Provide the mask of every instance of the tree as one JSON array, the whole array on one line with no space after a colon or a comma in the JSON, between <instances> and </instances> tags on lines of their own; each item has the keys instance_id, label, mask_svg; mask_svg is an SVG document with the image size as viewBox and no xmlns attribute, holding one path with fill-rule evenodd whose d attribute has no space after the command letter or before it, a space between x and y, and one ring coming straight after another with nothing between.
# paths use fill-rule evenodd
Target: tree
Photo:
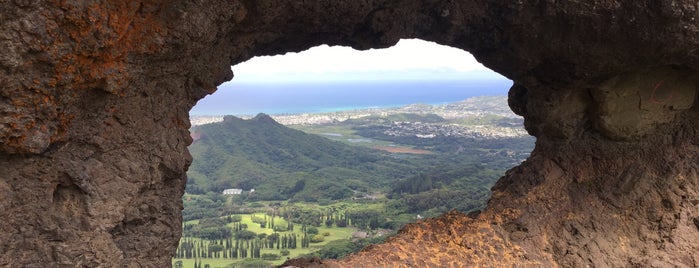
<instances>
[{"instance_id":1,"label":"tree","mask_svg":"<svg viewBox=\"0 0 699 268\"><path fill-rule=\"evenodd\" d=\"M298 180L293 188L292 190L291 188L291 193L292 195L299 192L303 190L305 186L305 180L301 179L303 180Z\"/></svg>"},{"instance_id":2,"label":"tree","mask_svg":"<svg viewBox=\"0 0 699 268\"><path fill-rule=\"evenodd\" d=\"M209 251L214 252L214 253L219 252L224 250L224 246L219 244L211 243L210 243L208 247L209 247Z\"/></svg>"},{"instance_id":3,"label":"tree","mask_svg":"<svg viewBox=\"0 0 699 268\"><path fill-rule=\"evenodd\" d=\"M240 215L229 215L229 217L228 215L226 219L229 223L232 222L240 222L242 220L242 216Z\"/></svg>"},{"instance_id":4,"label":"tree","mask_svg":"<svg viewBox=\"0 0 699 268\"><path fill-rule=\"evenodd\" d=\"M309 227L306 232L311 235L315 235L319 233L319 230L315 227Z\"/></svg>"},{"instance_id":5,"label":"tree","mask_svg":"<svg viewBox=\"0 0 699 268\"><path fill-rule=\"evenodd\" d=\"M235 237L237 239L247 240L254 239L257 235L257 234L251 231L247 230L243 230L236 232Z\"/></svg>"},{"instance_id":6,"label":"tree","mask_svg":"<svg viewBox=\"0 0 699 268\"><path fill-rule=\"evenodd\" d=\"M369 223L369 228L373 230L374 230L380 227L381 225L379 221L378 217L375 217L371 219Z\"/></svg>"}]
</instances>

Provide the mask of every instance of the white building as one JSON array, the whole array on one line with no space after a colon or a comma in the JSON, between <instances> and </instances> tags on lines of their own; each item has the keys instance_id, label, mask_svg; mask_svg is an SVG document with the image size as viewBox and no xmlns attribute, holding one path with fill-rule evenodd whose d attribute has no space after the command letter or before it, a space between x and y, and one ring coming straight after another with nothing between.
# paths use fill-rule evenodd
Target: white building
<instances>
[{"instance_id":1,"label":"white building","mask_svg":"<svg viewBox=\"0 0 699 268\"><path fill-rule=\"evenodd\" d=\"M223 191L223 195L238 195L242 194L243 189L226 189Z\"/></svg>"}]
</instances>

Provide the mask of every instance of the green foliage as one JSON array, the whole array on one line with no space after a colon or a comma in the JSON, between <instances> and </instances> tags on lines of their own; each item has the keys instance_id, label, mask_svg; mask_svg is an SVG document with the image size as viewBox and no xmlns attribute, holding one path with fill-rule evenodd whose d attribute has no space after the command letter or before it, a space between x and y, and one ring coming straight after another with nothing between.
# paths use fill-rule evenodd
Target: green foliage
<instances>
[{"instance_id":1,"label":"green foliage","mask_svg":"<svg viewBox=\"0 0 699 268\"><path fill-rule=\"evenodd\" d=\"M269 268L274 266L270 263L270 262L259 259L246 258L246 259L227 265L226 268Z\"/></svg>"},{"instance_id":2,"label":"green foliage","mask_svg":"<svg viewBox=\"0 0 699 268\"><path fill-rule=\"evenodd\" d=\"M227 216L227 220L230 224L230 222L238 222L242 221L242 216L240 215L229 215Z\"/></svg>"},{"instance_id":3,"label":"green foliage","mask_svg":"<svg viewBox=\"0 0 699 268\"><path fill-rule=\"evenodd\" d=\"M417 114L401 113L399 114L394 114L387 117L388 120L396 122L413 122L434 123L444 123L448 121L438 115L434 114Z\"/></svg>"},{"instance_id":4,"label":"green foliage","mask_svg":"<svg viewBox=\"0 0 699 268\"><path fill-rule=\"evenodd\" d=\"M223 236L215 226L228 225L231 242L216 239L199 245L202 251L192 251L193 240L183 240L177 254L189 262L193 253L217 259L216 253L229 254L229 258L248 259L235 263L235 267L268 267L270 263L261 259L290 255L294 256L321 248L313 254L325 258L339 258L377 241L372 239L336 240L348 237L347 227L366 229L396 229L416 219L417 214L427 217L455 209L465 212L484 207L493 184L508 168L522 160L532 148L533 139L529 137L502 139L450 137L423 138L391 135L386 132L394 122L456 123L433 114L396 114L386 117L376 116L323 126L350 138L366 138L372 141L364 144L395 145L432 151L431 155L392 154L337 142L284 127L263 114L248 121L229 116L221 123L200 126L195 130L203 136L189 148L195 160L188 172L187 193L183 199L185 206L182 218L186 220L201 219L198 223L189 222L183 226L184 235L211 238ZM488 124L506 127L521 124L521 120L487 115L480 118L465 120L457 124ZM228 187L247 190L242 195L224 196L220 192ZM250 214L254 212L265 213L269 216L241 217L233 214ZM219 251L220 246L230 246L236 249Z\"/></svg>"},{"instance_id":5,"label":"green foliage","mask_svg":"<svg viewBox=\"0 0 699 268\"><path fill-rule=\"evenodd\" d=\"M319 233L319 230L315 227L309 227L306 232L310 235L315 235Z\"/></svg>"},{"instance_id":6,"label":"green foliage","mask_svg":"<svg viewBox=\"0 0 699 268\"><path fill-rule=\"evenodd\" d=\"M414 135L399 136L386 134L392 125L357 125L353 127L357 134L368 138L392 142L404 145L410 145L419 148L429 149L442 154L459 155L464 157L470 162L481 161L488 164L494 160L499 161L503 160L503 157L497 156L492 156L481 150L485 149L490 150L513 149L519 154L531 152L532 147L534 141L533 137L502 138L496 139L489 139L451 136L427 139L418 137ZM505 168L511 167L511 163L505 166Z\"/></svg>"},{"instance_id":7,"label":"green foliage","mask_svg":"<svg viewBox=\"0 0 699 268\"><path fill-rule=\"evenodd\" d=\"M196 237L204 239L225 239L231 237L232 234L230 228L225 226L226 222L225 219L217 218L205 218L200 220L198 224L194 225L185 225L184 230L184 235L189 236Z\"/></svg>"},{"instance_id":8,"label":"green foliage","mask_svg":"<svg viewBox=\"0 0 699 268\"><path fill-rule=\"evenodd\" d=\"M318 234L311 236L310 241L312 243L319 243L324 241L325 239L326 238L322 235Z\"/></svg>"},{"instance_id":9,"label":"green foliage","mask_svg":"<svg viewBox=\"0 0 699 268\"><path fill-rule=\"evenodd\" d=\"M460 210L483 207L490 188L498 177L517 160L510 155L522 156L531 150L532 138L484 139L445 137L426 139L409 136L391 136L382 132L394 121L442 122L440 118L429 115L415 115L399 114L388 118L375 118L351 120L341 124L356 129L359 134L372 139L381 139L438 152L433 155L392 155L344 144L284 127L265 115L260 115L250 121L227 116L224 122L200 126L196 131L202 134L202 138L189 147L195 159L188 174L187 192L215 191L186 202L182 217L186 220L219 216L223 213L245 213L244 209L252 208L250 201L279 200L289 200L293 202L314 202L326 205L335 202L378 192L386 192L395 208L414 213L427 210L439 211L455 208ZM442 189L454 189L465 195L476 194L459 200L467 202L451 208L449 202L418 202L414 198L431 197L427 194L419 194ZM289 220L313 226L347 224L320 218L320 212L308 211L298 211L291 214ZM231 197L227 200L217 193L227 187L257 189L254 193ZM516 124L511 119L498 117L490 121L502 124ZM361 224L368 228L371 218ZM428 207L435 203L438 207ZM378 219L382 226L386 223Z\"/></svg>"},{"instance_id":10,"label":"green foliage","mask_svg":"<svg viewBox=\"0 0 699 268\"><path fill-rule=\"evenodd\" d=\"M447 188L456 188L460 189L471 188L477 188L488 192L490 187L499 177L501 174L481 165L471 164L450 167L442 166L424 173L419 174L399 181L393 186L390 193L392 198L405 194L416 194L434 189Z\"/></svg>"},{"instance_id":11,"label":"green foliage","mask_svg":"<svg viewBox=\"0 0 699 268\"><path fill-rule=\"evenodd\" d=\"M235 233L235 237L236 239L249 240L254 239L257 235L256 233L248 230L240 230Z\"/></svg>"},{"instance_id":12,"label":"green foliage","mask_svg":"<svg viewBox=\"0 0 699 268\"><path fill-rule=\"evenodd\" d=\"M430 210L434 210L435 214L442 213L452 209L458 210L462 212L467 212L478 209L482 209L485 203L490 196L490 192L485 190L469 189L436 189L431 191L410 195L404 195L400 198L393 201L389 204L394 209L415 213L419 213Z\"/></svg>"},{"instance_id":13,"label":"green foliage","mask_svg":"<svg viewBox=\"0 0 699 268\"><path fill-rule=\"evenodd\" d=\"M252 215L251 217L251 221L255 223L261 224L262 223L266 223L266 219L262 217L259 217L255 215Z\"/></svg>"},{"instance_id":14,"label":"green foliage","mask_svg":"<svg viewBox=\"0 0 699 268\"><path fill-rule=\"evenodd\" d=\"M254 193L247 195L248 200L285 200L291 198L302 201L316 201L321 199L336 200L351 197L353 192L341 182L363 176L364 187L368 189L384 186L389 180L401 175L408 175L412 166L395 159L387 154L364 148L350 146L318 136L308 134L282 126L266 115L259 115L251 120L244 120L230 116L225 117L223 122L199 126L196 131L203 136L189 147L194 160L188 172L189 179L187 189L189 193L220 192L227 188L256 189ZM349 170L350 172L337 172L330 170Z\"/></svg>"},{"instance_id":15,"label":"green foliage","mask_svg":"<svg viewBox=\"0 0 699 268\"><path fill-rule=\"evenodd\" d=\"M225 249L223 245L217 244L209 244L208 249L209 247L209 251L214 252L214 253L217 252L223 251Z\"/></svg>"},{"instance_id":16,"label":"green foliage","mask_svg":"<svg viewBox=\"0 0 699 268\"><path fill-rule=\"evenodd\" d=\"M321 249L314 254L319 257L325 259L337 259L342 258L351 253L359 250L363 247L358 244L348 240L340 240L336 241L332 241L327 244Z\"/></svg>"},{"instance_id":17,"label":"green foliage","mask_svg":"<svg viewBox=\"0 0 699 268\"><path fill-rule=\"evenodd\" d=\"M270 261L272 260L276 260L280 259L280 255L272 253L264 253L262 254L261 255L261 259Z\"/></svg>"},{"instance_id":18,"label":"green foliage","mask_svg":"<svg viewBox=\"0 0 699 268\"><path fill-rule=\"evenodd\" d=\"M381 224L381 220L383 220L383 213L377 210L373 209L355 209L346 211L347 217L351 219L352 225L353 225L359 228L365 229L369 228L370 229L375 229Z\"/></svg>"},{"instance_id":19,"label":"green foliage","mask_svg":"<svg viewBox=\"0 0 699 268\"><path fill-rule=\"evenodd\" d=\"M322 259L338 259L342 258L351 253L356 252L360 250L368 245L382 243L388 236L389 235L376 237L375 238L357 239L352 241L348 240L337 240L329 242L326 244L319 250L315 252L307 257L316 256Z\"/></svg>"},{"instance_id":20,"label":"green foliage","mask_svg":"<svg viewBox=\"0 0 699 268\"><path fill-rule=\"evenodd\" d=\"M210 192L203 195L197 195L187 194L183 196L184 209L182 212L184 222L196 219L211 218L240 213L242 214L254 212L254 208L249 207L242 204L237 204L230 202L227 198L220 194ZM234 217L229 220L232 222L240 222L239 218ZM236 201L236 197L234 197L231 201Z\"/></svg>"},{"instance_id":21,"label":"green foliage","mask_svg":"<svg viewBox=\"0 0 699 268\"><path fill-rule=\"evenodd\" d=\"M292 206L284 212L289 221L296 223L304 224L314 226L319 226L322 222L322 211L316 208L306 207Z\"/></svg>"}]
</instances>

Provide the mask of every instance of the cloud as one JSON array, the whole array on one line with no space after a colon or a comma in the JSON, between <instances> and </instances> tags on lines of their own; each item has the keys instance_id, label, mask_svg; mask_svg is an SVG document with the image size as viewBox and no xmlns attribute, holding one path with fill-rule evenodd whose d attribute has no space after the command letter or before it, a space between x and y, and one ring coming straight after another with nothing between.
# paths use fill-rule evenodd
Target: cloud
<instances>
[{"instance_id":1,"label":"cloud","mask_svg":"<svg viewBox=\"0 0 699 268\"><path fill-rule=\"evenodd\" d=\"M470 73L493 73L490 70L478 63L470 53L462 50L426 41L415 39L406 39L398 42L395 46L385 49L374 49L363 51L358 51L348 47L322 45L299 53L288 53L284 55L256 57L232 67L236 77L234 80L245 81L261 80L265 81L284 80L310 80L375 79L383 77L393 78L450 77L456 77Z\"/></svg>"}]
</instances>

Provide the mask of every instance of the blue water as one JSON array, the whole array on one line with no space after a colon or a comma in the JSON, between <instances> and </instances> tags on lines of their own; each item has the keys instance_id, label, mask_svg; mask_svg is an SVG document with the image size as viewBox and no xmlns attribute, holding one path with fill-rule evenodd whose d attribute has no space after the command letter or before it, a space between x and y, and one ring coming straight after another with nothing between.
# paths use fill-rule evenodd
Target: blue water
<instances>
[{"instance_id":1,"label":"blue water","mask_svg":"<svg viewBox=\"0 0 699 268\"><path fill-rule=\"evenodd\" d=\"M190 115L254 115L258 113L277 114L291 114L325 112L378 107L396 107L414 103L439 104L459 101L475 96L507 94L512 82L505 79L493 80L402 81L386 81L298 82L258 84L229 82L220 86L217 92L203 99L191 110Z\"/></svg>"}]
</instances>

